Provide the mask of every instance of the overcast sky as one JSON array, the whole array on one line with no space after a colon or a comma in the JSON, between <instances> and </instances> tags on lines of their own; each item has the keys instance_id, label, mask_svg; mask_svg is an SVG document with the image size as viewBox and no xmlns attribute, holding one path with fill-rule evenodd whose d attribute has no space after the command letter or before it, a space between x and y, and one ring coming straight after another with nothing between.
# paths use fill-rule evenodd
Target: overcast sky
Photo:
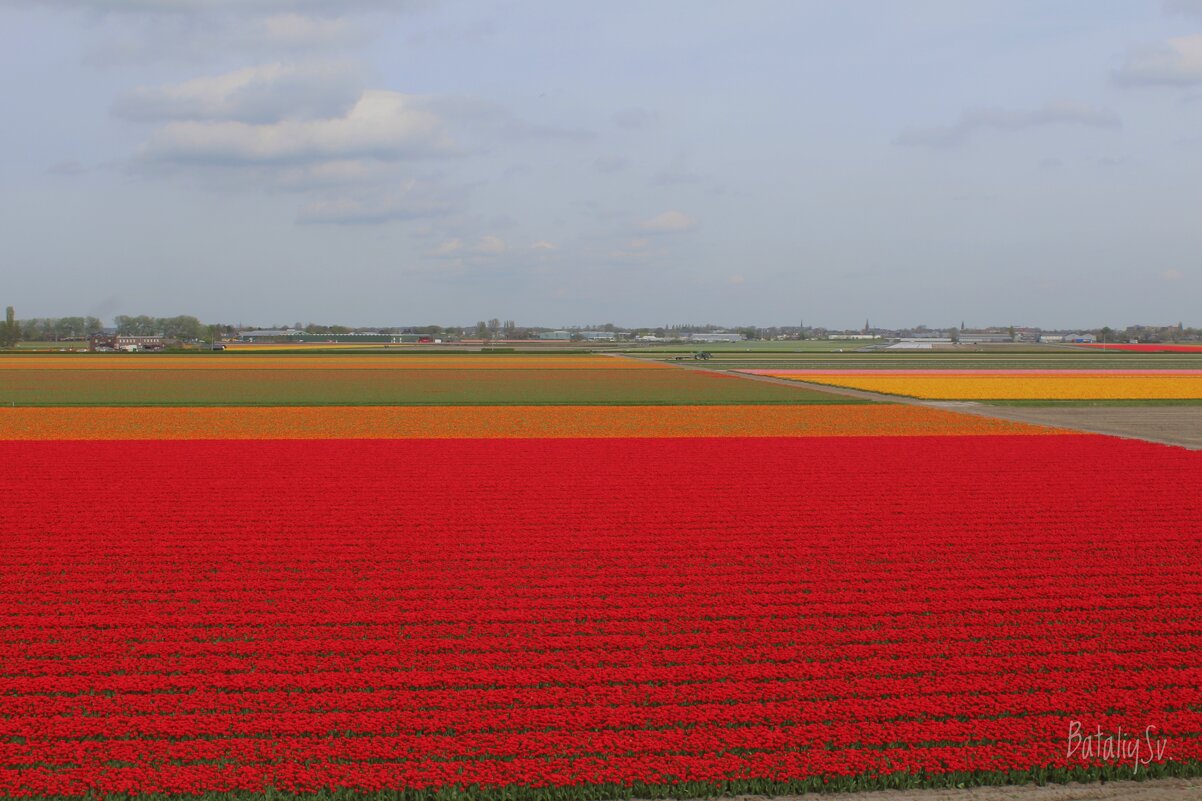
<instances>
[{"instance_id":1,"label":"overcast sky","mask_svg":"<svg viewBox=\"0 0 1202 801\"><path fill-rule=\"evenodd\" d=\"M618 0L589 4L559 0L0 0L0 225L1 305L14 304L19 316L186 314L232 323L461 324L492 316L528 325L705 323L849 326L929 324L1088 326L1184 322L1202 326L1202 0L722 0Z\"/></svg>"}]
</instances>

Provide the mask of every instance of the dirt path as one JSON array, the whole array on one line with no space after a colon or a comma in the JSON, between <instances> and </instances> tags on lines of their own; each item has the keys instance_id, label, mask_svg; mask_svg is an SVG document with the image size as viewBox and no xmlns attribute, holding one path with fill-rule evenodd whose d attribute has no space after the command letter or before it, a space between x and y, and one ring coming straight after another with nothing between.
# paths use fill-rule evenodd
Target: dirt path
<instances>
[{"instance_id":1,"label":"dirt path","mask_svg":"<svg viewBox=\"0 0 1202 801\"><path fill-rule=\"evenodd\" d=\"M1024 407L998 406L968 401L940 401L916 399L814 383L741 373L726 373L750 379L803 387L807 389L880 402L933 407L956 412L1141 440L1202 450L1202 406L1068 407ZM716 371L711 368L682 364L685 369Z\"/></svg>"},{"instance_id":2,"label":"dirt path","mask_svg":"<svg viewBox=\"0 0 1202 801\"><path fill-rule=\"evenodd\" d=\"M952 404L931 404L952 410L992 417L1144 440L1202 450L1202 407L1192 406L1114 407L1008 407L974 403Z\"/></svg>"},{"instance_id":3,"label":"dirt path","mask_svg":"<svg viewBox=\"0 0 1202 801\"><path fill-rule=\"evenodd\" d=\"M831 794L820 797L835 799L845 798L849 801L1197 801L1202 798L1202 778L1186 779L1165 779L1145 781L1119 781L1102 783L1035 786L1031 785L953 789L894 790ZM815 795L799 796L778 796L773 801L810 801L821 796ZM734 801L766 801L761 796L738 796Z\"/></svg>"},{"instance_id":4,"label":"dirt path","mask_svg":"<svg viewBox=\"0 0 1202 801\"><path fill-rule=\"evenodd\" d=\"M1202 798L1202 778L1186 779L1165 779L1145 781L1121 781L1102 783L1035 786L1029 785L951 789L896 790L833 794L824 797L834 799L845 798L849 801L1197 801ZM777 797L775 801L810 801L819 795ZM741 796L735 801L764 801L761 797Z\"/></svg>"}]
</instances>

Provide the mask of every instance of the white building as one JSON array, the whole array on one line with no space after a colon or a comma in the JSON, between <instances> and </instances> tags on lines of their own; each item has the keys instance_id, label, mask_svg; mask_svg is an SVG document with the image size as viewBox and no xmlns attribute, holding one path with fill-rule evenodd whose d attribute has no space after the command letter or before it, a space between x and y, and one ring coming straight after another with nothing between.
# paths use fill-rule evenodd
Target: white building
<instances>
[{"instance_id":1,"label":"white building","mask_svg":"<svg viewBox=\"0 0 1202 801\"><path fill-rule=\"evenodd\" d=\"M720 342L736 342L744 340L744 336L738 333L722 332L714 332L712 333L694 333L689 336L690 341L715 343Z\"/></svg>"}]
</instances>

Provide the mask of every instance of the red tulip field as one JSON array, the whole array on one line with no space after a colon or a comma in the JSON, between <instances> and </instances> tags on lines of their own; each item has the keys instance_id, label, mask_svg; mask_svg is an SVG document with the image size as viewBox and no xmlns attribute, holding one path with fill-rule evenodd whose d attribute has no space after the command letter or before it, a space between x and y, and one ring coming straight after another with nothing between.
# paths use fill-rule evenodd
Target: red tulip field
<instances>
[{"instance_id":1,"label":"red tulip field","mask_svg":"<svg viewBox=\"0 0 1202 801\"><path fill-rule=\"evenodd\" d=\"M1202 740L1202 453L1103 436L1062 435L638 438L4 441L0 451L0 797L360 795L381 798L586 799L1197 774Z\"/></svg>"}]
</instances>

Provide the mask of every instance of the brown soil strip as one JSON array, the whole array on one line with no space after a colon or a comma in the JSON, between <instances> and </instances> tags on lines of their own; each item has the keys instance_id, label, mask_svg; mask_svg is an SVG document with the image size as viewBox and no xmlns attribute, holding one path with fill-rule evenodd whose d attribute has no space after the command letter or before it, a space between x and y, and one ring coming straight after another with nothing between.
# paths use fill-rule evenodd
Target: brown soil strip
<instances>
[{"instance_id":1,"label":"brown soil strip","mask_svg":"<svg viewBox=\"0 0 1202 801\"><path fill-rule=\"evenodd\" d=\"M929 403L939 408L995 418L1137 439L1195 449L1202 449L1202 407L1194 406L1074 407L1057 408L992 406L973 403L943 404Z\"/></svg>"},{"instance_id":2,"label":"brown soil strip","mask_svg":"<svg viewBox=\"0 0 1202 801\"><path fill-rule=\"evenodd\" d=\"M796 385L812 390L877 402L930 407L984 417L1141 440L1202 450L1202 406L1068 407L1061 408L996 406L968 401L935 401L889 395L865 391L743 373L729 373L749 379ZM706 370L710 368L683 364L686 369Z\"/></svg>"},{"instance_id":3,"label":"brown soil strip","mask_svg":"<svg viewBox=\"0 0 1202 801\"><path fill-rule=\"evenodd\" d=\"M1196 801L1202 797L1202 779L1167 779L1143 781L1119 781L1093 784L1031 785L953 789L893 790L830 795L825 797L833 799L844 797L851 801ZM778 796L773 801L806 801L818 796ZM763 801L755 796L738 797L735 801Z\"/></svg>"}]
</instances>

